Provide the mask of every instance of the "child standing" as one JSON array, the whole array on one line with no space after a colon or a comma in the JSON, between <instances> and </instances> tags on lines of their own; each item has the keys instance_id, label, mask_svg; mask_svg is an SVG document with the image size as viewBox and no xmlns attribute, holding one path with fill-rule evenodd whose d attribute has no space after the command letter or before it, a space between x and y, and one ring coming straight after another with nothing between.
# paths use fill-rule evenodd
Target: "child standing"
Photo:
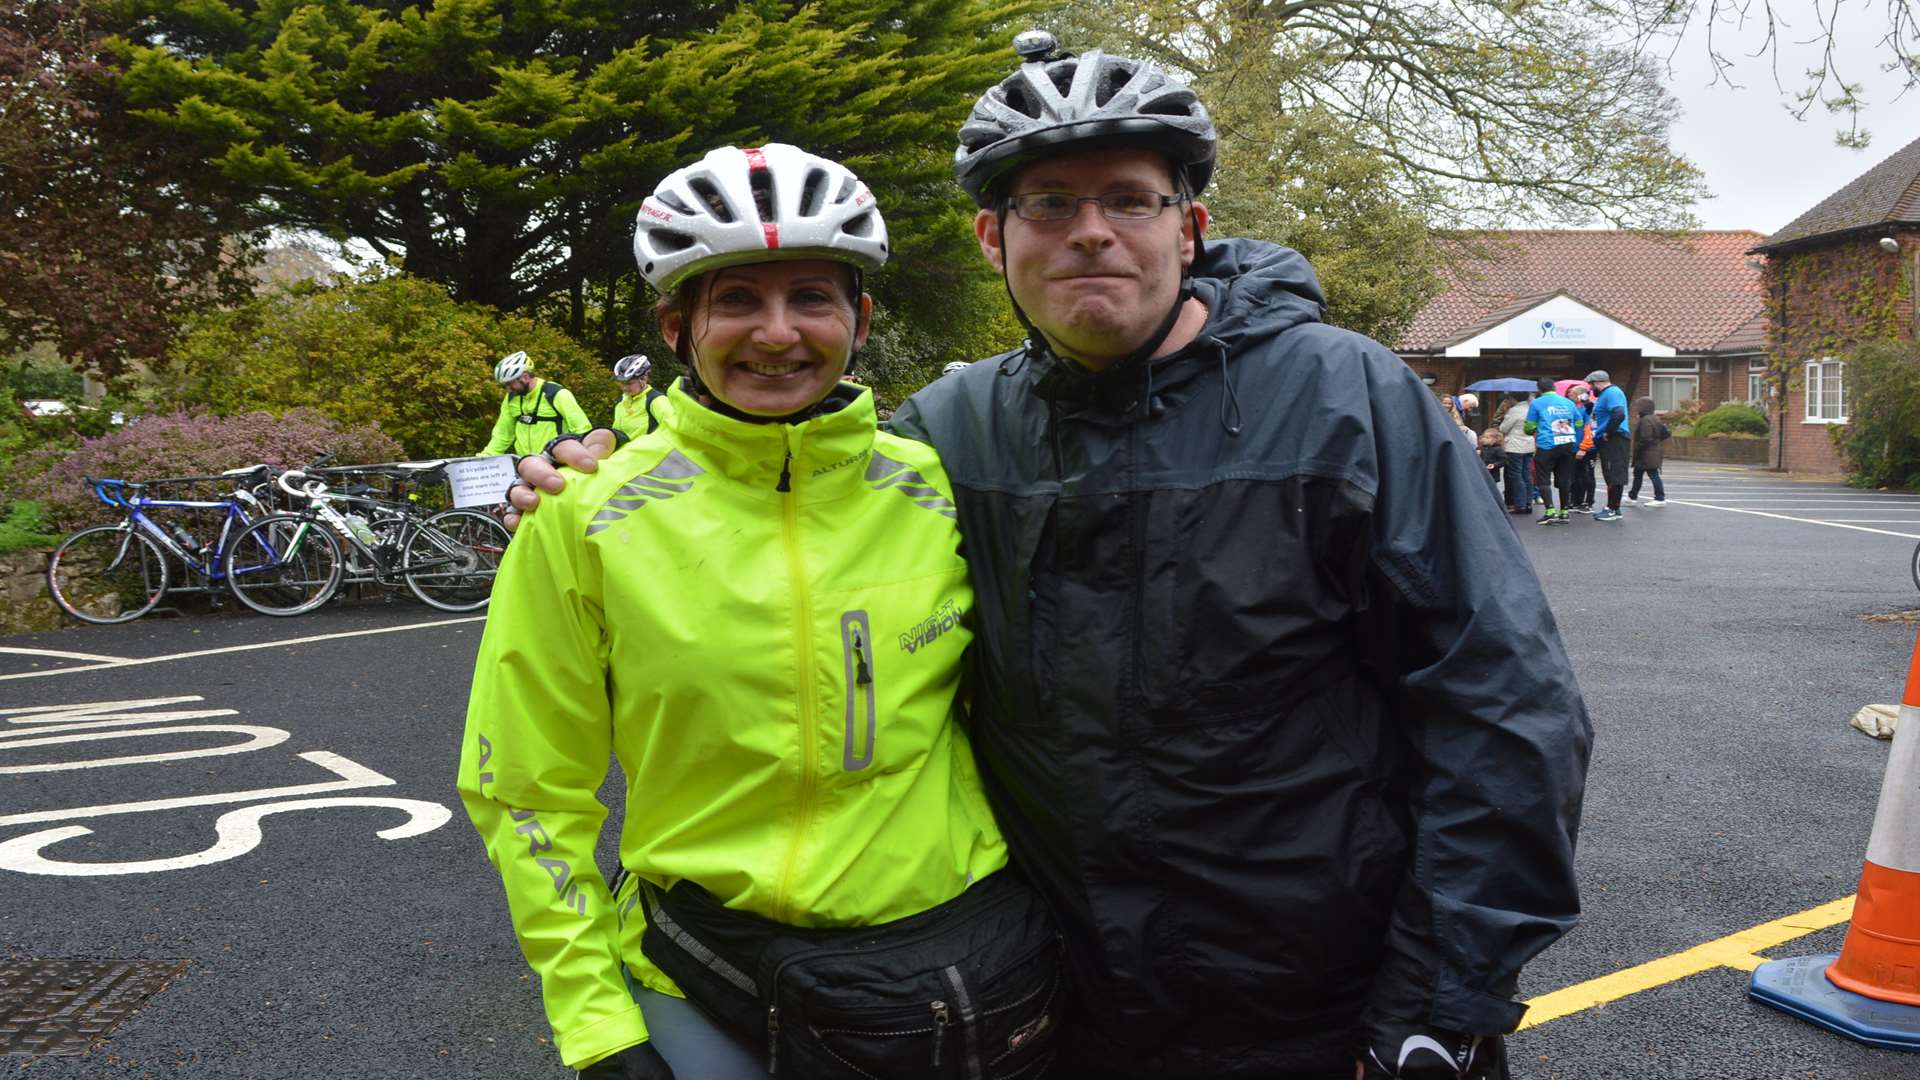
<instances>
[{"instance_id":1,"label":"child standing","mask_svg":"<svg viewBox=\"0 0 1920 1080\"><path fill-rule=\"evenodd\" d=\"M1665 508L1664 487L1660 471L1664 458L1664 441L1671 436L1666 424L1655 413L1654 400L1650 397L1642 397L1635 400L1633 407L1632 438L1632 482L1625 502L1635 506L1642 505L1638 498L1643 476L1652 479L1653 498L1645 504L1650 508Z\"/></svg>"},{"instance_id":2,"label":"child standing","mask_svg":"<svg viewBox=\"0 0 1920 1080\"><path fill-rule=\"evenodd\" d=\"M1479 452L1489 484L1496 498L1500 499L1500 479L1507 467L1508 460L1504 444L1504 438L1498 428L1488 428L1479 435Z\"/></svg>"}]
</instances>

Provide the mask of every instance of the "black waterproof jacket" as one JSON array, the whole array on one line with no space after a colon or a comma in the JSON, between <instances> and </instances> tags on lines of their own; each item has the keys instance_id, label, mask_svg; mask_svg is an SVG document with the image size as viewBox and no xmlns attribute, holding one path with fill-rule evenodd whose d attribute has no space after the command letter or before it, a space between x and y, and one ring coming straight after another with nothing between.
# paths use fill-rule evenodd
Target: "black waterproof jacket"
<instances>
[{"instance_id":1,"label":"black waterproof jacket","mask_svg":"<svg viewBox=\"0 0 1920 1080\"><path fill-rule=\"evenodd\" d=\"M1592 728L1540 585L1474 454L1424 386L1394 354L1365 337L1323 325L1319 284L1299 254L1269 244L1210 241L1194 282L1210 318L1196 341L1175 355L1094 376L1067 362L1018 351L937 380L895 412L893 430L934 444L953 483L978 602L972 693L975 747L1013 852L1060 912L1082 1009L1084 1075L1189 1077L1264 1076L1299 1070L1349 1075L1361 1025L1391 1019L1486 1034L1511 1031L1523 1011L1512 999L1521 965L1573 926L1579 908L1571 862Z\"/></svg>"}]
</instances>

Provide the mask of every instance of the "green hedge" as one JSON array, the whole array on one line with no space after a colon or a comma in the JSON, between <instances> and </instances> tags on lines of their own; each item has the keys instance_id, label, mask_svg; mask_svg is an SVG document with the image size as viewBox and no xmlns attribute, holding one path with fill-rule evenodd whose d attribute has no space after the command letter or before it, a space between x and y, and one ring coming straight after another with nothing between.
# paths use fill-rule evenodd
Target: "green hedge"
<instances>
[{"instance_id":1,"label":"green hedge","mask_svg":"<svg viewBox=\"0 0 1920 1080\"><path fill-rule=\"evenodd\" d=\"M1721 405L1703 415L1693 424L1691 433L1696 436L1735 435L1765 436L1769 429L1766 417L1760 410L1747 404L1730 402Z\"/></svg>"}]
</instances>

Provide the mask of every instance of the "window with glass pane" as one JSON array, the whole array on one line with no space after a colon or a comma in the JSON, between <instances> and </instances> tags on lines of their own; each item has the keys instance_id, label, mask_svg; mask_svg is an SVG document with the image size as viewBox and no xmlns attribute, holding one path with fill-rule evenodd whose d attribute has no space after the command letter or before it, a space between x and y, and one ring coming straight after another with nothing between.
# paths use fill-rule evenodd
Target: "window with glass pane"
<instances>
[{"instance_id":1,"label":"window with glass pane","mask_svg":"<svg viewBox=\"0 0 1920 1080\"><path fill-rule=\"evenodd\" d=\"M1756 405L1764 402L1767 398L1767 388L1765 374L1750 371L1748 378L1748 391L1747 400Z\"/></svg>"},{"instance_id":2,"label":"window with glass pane","mask_svg":"<svg viewBox=\"0 0 1920 1080\"><path fill-rule=\"evenodd\" d=\"M1652 375L1650 379L1651 395L1654 399L1656 411L1667 412L1677 408L1680 402L1699 398L1698 378L1694 376L1678 376Z\"/></svg>"},{"instance_id":3,"label":"window with glass pane","mask_svg":"<svg viewBox=\"0 0 1920 1080\"><path fill-rule=\"evenodd\" d=\"M1843 422L1847 419L1844 395L1844 362L1827 360L1809 362L1805 367L1806 419Z\"/></svg>"}]
</instances>

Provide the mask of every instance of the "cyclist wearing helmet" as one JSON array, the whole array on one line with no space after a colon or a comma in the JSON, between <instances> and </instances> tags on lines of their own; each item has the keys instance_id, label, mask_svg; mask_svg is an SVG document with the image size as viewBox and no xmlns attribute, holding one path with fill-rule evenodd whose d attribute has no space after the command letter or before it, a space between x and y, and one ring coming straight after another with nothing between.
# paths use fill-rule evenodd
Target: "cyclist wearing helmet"
<instances>
[{"instance_id":1,"label":"cyclist wearing helmet","mask_svg":"<svg viewBox=\"0 0 1920 1080\"><path fill-rule=\"evenodd\" d=\"M494 368L494 381L507 389L492 434L481 455L486 456L510 452L521 456L539 453L562 433L583 434L592 426L570 391L556 383L533 376L530 359L524 351L517 351L499 361Z\"/></svg>"},{"instance_id":2,"label":"cyclist wearing helmet","mask_svg":"<svg viewBox=\"0 0 1920 1080\"><path fill-rule=\"evenodd\" d=\"M892 430L933 444L954 484L979 611L971 686L973 742L1015 861L1047 893L1062 924L1079 1010L1061 1054L1084 1076L1460 1079L1505 1075L1503 1043L1524 1012L1514 998L1520 967L1574 925L1579 907L1571 860L1592 730L1541 588L1508 521L1478 490L1480 465L1428 390L1389 349L1323 323L1324 301L1312 270L1296 252L1251 240L1204 240L1215 131L1191 89L1152 65L1104 53L1058 56L1047 34L1017 40L1024 63L980 99L962 129L955 176L979 204L975 234L1029 332L1026 346L931 383L894 413ZM545 462L524 461L521 475L550 492L559 478ZM592 469L589 449L566 447L564 461ZM530 487L512 495L523 511L537 500Z\"/></svg>"},{"instance_id":3,"label":"cyclist wearing helmet","mask_svg":"<svg viewBox=\"0 0 1920 1080\"><path fill-rule=\"evenodd\" d=\"M521 529L497 579L470 702L458 789L504 880L517 935L540 979L558 1053L585 1078L732 1080L780 1070L795 1076L1038 1076L1059 1023L1057 938L1040 898L1010 872L957 712L973 606L949 486L931 447L878 432L872 393L840 380L869 331L863 277L887 259L887 231L868 189L844 167L788 145L720 149L667 177L641 207L634 245L641 271L660 294L661 331L686 366L655 431L638 436ZM857 929L860 973L849 990L790 956L775 975L763 958L789 927ZM609 751L619 759L627 787L619 860L627 877L610 892L593 863ZM938 955L910 1017L889 997L873 1022L847 1001L899 974L888 965ZM806 1000L761 1001L798 977L814 980ZM843 1011L831 1023L807 1012L820 996ZM982 956L1011 955L983 982ZM910 916L910 948L887 947Z\"/></svg>"},{"instance_id":4,"label":"cyclist wearing helmet","mask_svg":"<svg viewBox=\"0 0 1920 1080\"><path fill-rule=\"evenodd\" d=\"M614 365L613 378L622 385L623 397L615 404L613 428L630 438L653 432L659 425L657 409L666 396L650 387L649 380L651 365L647 355L635 354L624 357Z\"/></svg>"}]
</instances>

